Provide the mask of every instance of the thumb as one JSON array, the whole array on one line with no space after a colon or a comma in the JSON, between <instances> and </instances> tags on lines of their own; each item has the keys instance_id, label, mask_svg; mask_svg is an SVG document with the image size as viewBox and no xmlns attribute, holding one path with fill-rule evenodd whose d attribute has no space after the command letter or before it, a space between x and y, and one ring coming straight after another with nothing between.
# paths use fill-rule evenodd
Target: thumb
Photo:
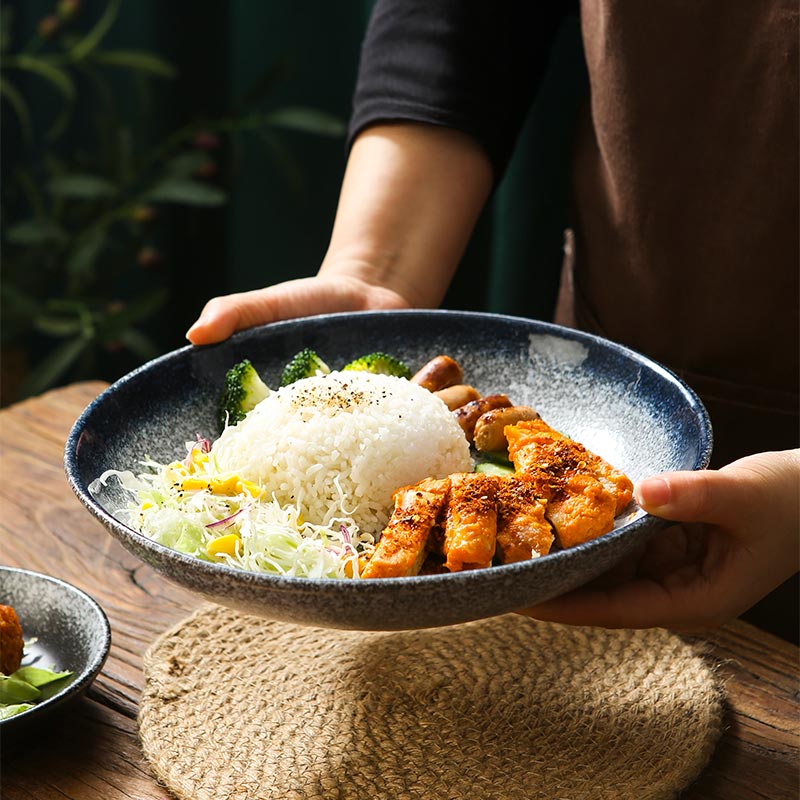
<instances>
[{"instance_id":1,"label":"thumb","mask_svg":"<svg viewBox=\"0 0 800 800\"><path fill-rule=\"evenodd\" d=\"M718 470L686 471L666 473L645 479L638 484L635 491L637 502L649 513L679 522L705 522L739 530L748 524L758 522L763 525L768 517L772 523L785 528L796 528L798 511L800 507L800 450L761 453L743 458Z\"/></svg>"},{"instance_id":2,"label":"thumb","mask_svg":"<svg viewBox=\"0 0 800 800\"><path fill-rule=\"evenodd\" d=\"M636 486L635 497L642 508L650 514L678 522L701 522L719 525L728 525L743 508L751 506L742 503L742 485L735 475L713 470L700 470L666 473L645 479Z\"/></svg>"},{"instance_id":3,"label":"thumb","mask_svg":"<svg viewBox=\"0 0 800 800\"><path fill-rule=\"evenodd\" d=\"M212 298L206 303L199 317L187 331L186 338L195 345L209 344L223 340L238 330L258 324L274 321L277 317L274 307L265 289Z\"/></svg>"},{"instance_id":4,"label":"thumb","mask_svg":"<svg viewBox=\"0 0 800 800\"><path fill-rule=\"evenodd\" d=\"M345 280L329 287L330 282L319 278L300 278L260 289L212 298L207 302L198 319L188 330L186 336L195 345L210 344L227 338L236 331L280 320L339 310L351 310L359 304L344 293Z\"/></svg>"},{"instance_id":5,"label":"thumb","mask_svg":"<svg viewBox=\"0 0 800 800\"><path fill-rule=\"evenodd\" d=\"M185 335L195 345L209 344L223 340L236 331L276 321L318 314L369 309L393 309L410 307L404 297L392 290L371 284L357 277L338 273L295 279L257 290L212 298L205 306L200 316Z\"/></svg>"}]
</instances>

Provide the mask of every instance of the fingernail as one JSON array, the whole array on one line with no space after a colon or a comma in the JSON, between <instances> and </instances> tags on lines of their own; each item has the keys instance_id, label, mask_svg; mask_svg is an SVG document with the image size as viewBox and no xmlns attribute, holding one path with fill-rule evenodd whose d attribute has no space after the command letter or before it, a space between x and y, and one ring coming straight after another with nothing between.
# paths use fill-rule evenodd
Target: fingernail
<instances>
[{"instance_id":1,"label":"fingernail","mask_svg":"<svg viewBox=\"0 0 800 800\"><path fill-rule=\"evenodd\" d=\"M666 506L670 503L671 497L671 490L668 482L662 478L655 477L646 479L639 484L636 489L636 498L640 505L653 509Z\"/></svg>"},{"instance_id":2,"label":"fingernail","mask_svg":"<svg viewBox=\"0 0 800 800\"><path fill-rule=\"evenodd\" d=\"M202 327L204 326L205 322L202 316L193 323L187 331L185 335L187 339L191 341L192 334Z\"/></svg>"},{"instance_id":3,"label":"fingernail","mask_svg":"<svg viewBox=\"0 0 800 800\"><path fill-rule=\"evenodd\" d=\"M208 313L207 309L203 309L196 319L192 324L188 330L192 331L202 326L207 324L211 315Z\"/></svg>"}]
</instances>

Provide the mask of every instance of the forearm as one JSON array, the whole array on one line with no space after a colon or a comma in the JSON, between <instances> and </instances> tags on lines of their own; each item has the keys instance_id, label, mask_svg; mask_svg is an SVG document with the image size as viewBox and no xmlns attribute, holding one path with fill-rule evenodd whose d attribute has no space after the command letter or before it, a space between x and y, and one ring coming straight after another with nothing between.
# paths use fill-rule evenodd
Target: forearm
<instances>
[{"instance_id":1,"label":"forearm","mask_svg":"<svg viewBox=\"0 0 800 800\"><path fill-rule=\"evenodd\" d=\"M211 298L186 335L193 344L209 344L223 339L240 329L292 317L333 312L437 306L444 295L492 185L492 168L480 145L465 134L438 126L410 123L369 127L357 138L351 150L329 248L317 276L289 281L249 292Z\"/></svg>"},{"instance_id":2,"label":"forearm","mask_svg":"<svg viewBox=\"0 0 800 800\"><path fill-rule=\"evenodd\" d=\"M493 178L490 162L480 145L467 135L451 129L426 124L400 123L376 125L365 130L354 142L346 170L330 244L319 274L329 278L339 275L359 278L374 286L381 286L396 292L413 307L432 307L440 302L459 263L481 210L491 190Z\"/></svg>"}]
</instances>

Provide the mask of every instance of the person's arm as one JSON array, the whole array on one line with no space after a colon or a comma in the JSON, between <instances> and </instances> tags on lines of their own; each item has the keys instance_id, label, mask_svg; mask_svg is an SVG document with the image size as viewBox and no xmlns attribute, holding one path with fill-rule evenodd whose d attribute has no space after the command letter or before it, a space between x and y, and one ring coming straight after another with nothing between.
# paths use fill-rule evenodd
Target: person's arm
<instances>
[{"instance_id":1,"label":"person's arm","mask_svg":"<svg viewBox=\"0 0 800 800\"><path fill-rule=\"evenodd\" d=\"M290 281L259 290L212 298L186 336L194 345L220 341L235 331L263 323L300 316L337 311L413 307L433 307L441 301L492 187L493 170L483 148L471 136L449 128L415 123L375 125L361 132L351 149L329 248L317 276Z\"/></svg>"},{"instance_id":2,"label":"person's arm","mask_svg":"<svg viewBox=\"0 0 800 800\"><path fill-rule=\"evenodd\" d=\"M553 37L570 4L503 0L492 4L459 0L376 0L363 46L349 129L350 153L330 248L318 275L209 301L187 336L195 345L221 340L236 330L280 319L335 311L436 305L442 298L471 233L474 222L494 183L499 181L543 72Z\"/></svg>"},{"instance_id":3,"label":"person's arm","mask_svg":"<svg viewBox=\"0 0 800 800\"><path fill-rule=\"evenodd\" d=\"M367 128L356 140L349 159L329 248L320 270L320 276L334 275L352 268L348 265L361 264L360 277L394 291L411 306L428 307L437 305L443 297L466 246L477 218L491 190L493 175L489 161L480 145L468 135L452 129L423 124L404 123Z\"/></svg>"},{"instance_id":4,"label":"person's arm","mask_svg":"<svg viewBox=\"0 0 800 800\"><path fill-rule=\"evenodd\" d=\"M643 553L597 581L562 596L525 610L525 614L538 619L570 624L623 628L662 627L688 631L717 626L734 619L798 571L800 555L800 450L760 453L738 460L718 470L667 473L646 479L637 486L636 496L645 511L681 523L655 536L647 545Z\"/></svg>"}]
</instances>

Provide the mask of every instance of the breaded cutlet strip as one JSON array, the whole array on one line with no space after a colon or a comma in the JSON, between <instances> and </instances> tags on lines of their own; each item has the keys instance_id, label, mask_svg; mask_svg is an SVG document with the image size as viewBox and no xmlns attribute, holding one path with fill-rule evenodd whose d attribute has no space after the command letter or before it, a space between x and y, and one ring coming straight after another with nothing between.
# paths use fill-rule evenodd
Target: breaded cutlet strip
<instances>
[{"instance_id":1,"label":"breaded cutlet strip","mask_svg":"<svg viewBox=\"0 0 800 800\"><path fill-rule=\"evenodd\" d=\"M555 493L547 503L545 512L555 531L559 543L562 548L569 548L598 537L612 530L614 526L615 512L615 499L595 477L585 474L574 474L566 477L559 491Z\"/></svg>"},{"instance_id":2,"label":"breaded cutlet strip","mask_svg":"<svg viewBox=\"0 0 800 800\"><path fill-rule=\"evenodd\" d=\"M395 505L392 515L378 542L374 551L361 572L363 578L404 577L418 574L426 556L429 536L448 498L450 482L448 478L440 479L428 478L414 485L400 488L393 495Z\"/></svg>"},{"instance_id":3,"label":"breaded cutlet strip","mask_svg":"<svg viewBox=\"0 0 800 800\"><path fill-rule=\"evenodd\" d=\"M518 473L530 476L536 483L536 493L547 501L545 513L553 527L559 544L562 548L568 548L597 537L612 530L619 503L617 496L600 479L593 465L594 456L581 445L558 433L540 420L528 420L506 427L505 431L509 445L509 455Z\"/></svg>"},{"instance_id":4,"label":"breaded cutlet strip","mask_svg":"<svg viewBox=\"0 0 800 800\"><path fill-rule=\"evenodd\" d=\"M450 476L450 492L444 524L443 553L446 557L445 566L451 572L467 569L483 568L491 566L496 547L497 519L496 496L496 480L491 476L480 473L455 473Z\"/></svg>"},{"instance_id":5,"label":"breaded cutlet strip","mask_svg":"<svg viewBox=\"0 0 800 800\"><path fill-rule=\"evenodd\" d=\"M591 475L600 481L604 488L615 497L615 515L621 513L630 503L633 493L633 485L630 479L622 472L584 446L557 431L541 419L523 420L513 426L507 426L506 431L511 430L512 442L509 438L509 455L518 471L531 471L536 468L550 471L551 463L555 469Z\"/></svg>"},{"instance_id":6,"label":"breaded cutlet strip","mask_svg":"<svg viewBox=\"0 0 800 800\"><path fill-rule=\"evenodd\" d=\"M549 553L554 539L552 528L545 516L546 501L538 495L538 482L530 476L519 474L513 476L497 478L497 556L501 563L509 563L526 560Z\"/></svg>"}]
</instances>

